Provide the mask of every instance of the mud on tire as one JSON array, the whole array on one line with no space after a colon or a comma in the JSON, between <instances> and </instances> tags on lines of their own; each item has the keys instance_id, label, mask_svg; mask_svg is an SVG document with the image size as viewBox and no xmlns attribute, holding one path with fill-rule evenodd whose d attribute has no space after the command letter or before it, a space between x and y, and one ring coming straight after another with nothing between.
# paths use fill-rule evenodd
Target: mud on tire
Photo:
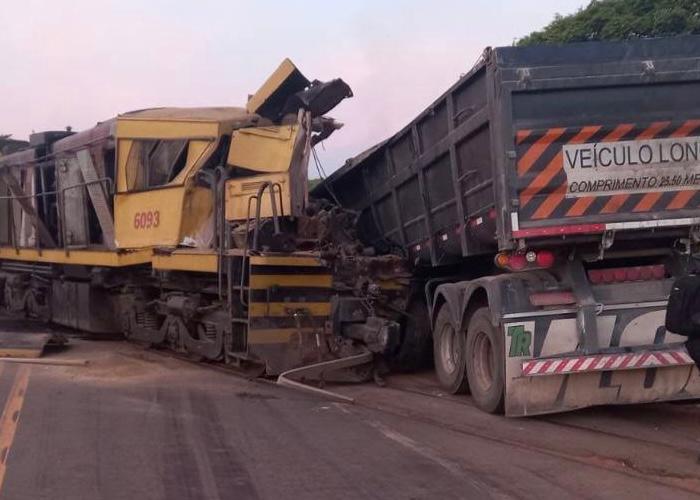
<instances>
[{"instance_id":1,"label":"mud on tire","mask_svg":"<svg viewBox=\"0 0 700 500\"><path fill-rule=\"evenodd\" d=\"M455 327L451 320L449 309L447 305L443 305L438 313L433 332L433 348L435 371L442 387L454 394L461 393L466 393L468 389L465 352L465 335Z\"/></svg>"},{"instance_id":2,"label":"mud on tire","mask_svg":"<svg viewBox=\"0 0 700 500\"><path fill-rule=\"evenodd\" d=\"M504 405L504 371L505 367L502 335L497 328L493 326L488 307L482 307L474 311L469 321L466 338L466 364L470 390L473 399L477 407L484 411L491 413L502 413Z\"/></svg>"}]
</instances>

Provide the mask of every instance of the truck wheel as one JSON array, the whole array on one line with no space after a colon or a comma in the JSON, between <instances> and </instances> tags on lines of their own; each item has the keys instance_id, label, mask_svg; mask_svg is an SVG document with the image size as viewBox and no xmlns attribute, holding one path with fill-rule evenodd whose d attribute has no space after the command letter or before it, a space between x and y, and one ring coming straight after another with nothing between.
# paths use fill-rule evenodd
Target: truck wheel
<instances>
[{"instance_id":1,"label":"truck wheel","mask_svg":"<svg viewBox=\"0 0 700 500\"><path fill-rule=\"evenodd\" d=\"M433 354L436 373L441 385L450 392L454 394L467 392L468 386L466 373L465 350L465 335L456 329L451 320L448 307L443 305L438 313L433 334Z\"/></svg>"},{"instance_id":2,"label":"truck wheel","mask_svg":"<svg viewBox=\"0 0 700 500\"><path fill-rule=\"evenodd\" d=\"M483 307L476 310L471 317L467 331L466 342L466 368L471 394L477 407L484 411L491 413L502 413L504 404L504 367L502 339L498 331L491 323L489 308Z\"/></svg>"}]
</instances>

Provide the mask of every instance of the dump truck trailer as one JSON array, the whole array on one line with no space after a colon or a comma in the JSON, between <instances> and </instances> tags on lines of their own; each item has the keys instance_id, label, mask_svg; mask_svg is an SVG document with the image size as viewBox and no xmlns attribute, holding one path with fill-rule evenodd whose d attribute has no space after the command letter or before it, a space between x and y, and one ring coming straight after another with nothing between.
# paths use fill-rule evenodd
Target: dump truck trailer
<instances>
[{"instance_id":1,"label":"dump truck trailer","mask_svg":"<svg viewBox=\"0 0 700 500\"><path fill-rule=\"evenodd\" d=\"M442 385L453 393L469 391L480 409L517 416L554 412L595 405L690 399L700 397L700 376L684 346L685 338L664 329L667 300L675 278L696 269L700 216L700 37L673 38L487 49L476 66L398 133L348 161L312 192L359 213L359 236L379 253L401 253L411 265L414 285L424 290L426 323L430 325L435 370ZM416 328L403 334L403 343L422 346Z\"/></svg>"}]
</instances>

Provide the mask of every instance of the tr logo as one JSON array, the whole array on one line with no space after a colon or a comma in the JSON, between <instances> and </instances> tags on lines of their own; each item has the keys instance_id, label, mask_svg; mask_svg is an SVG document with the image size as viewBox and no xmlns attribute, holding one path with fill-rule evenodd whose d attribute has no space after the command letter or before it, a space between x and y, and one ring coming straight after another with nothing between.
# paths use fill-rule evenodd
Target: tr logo
<instances>
[{"instance_id":1,"label":"tr logo","mask_svg":"<svg viewBox=\"0 0 700 500\"><path fill-rule=\"evenodd\" d=\"M509 354L509 357L516 357L531 356L530 349L532 338L532 334L530 331L526 331L524 325L508 326L507 334L511 339Z\"/></svg>"}]
</instances>

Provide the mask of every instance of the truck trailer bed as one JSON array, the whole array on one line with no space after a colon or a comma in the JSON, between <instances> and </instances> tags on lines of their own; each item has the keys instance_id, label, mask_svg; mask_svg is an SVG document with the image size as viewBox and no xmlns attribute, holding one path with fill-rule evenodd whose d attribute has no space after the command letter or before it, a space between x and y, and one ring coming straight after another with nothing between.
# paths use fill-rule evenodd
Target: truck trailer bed
<instances>
[{"instance_id":1,"label":"truck trailer bed","mask_svg":"<svg viewBox=\"0 0 700 500\"><path fill-rule=\"evenodd\" d=\"M698 222L700 197L700 143L696 135L700 129L700 37L686 36L673 38L545 46L488 48L477 65L398 133L350 160L313 191L316 196L335 197L346 207L360 211L364 242L382 247L401 245L412 259L431 266L449 265L466 257L514 248L520 239L600 238L600 233L628 229L651 229L657 234L672 227L691 226Z\"/></svg>"}]
</instances>

